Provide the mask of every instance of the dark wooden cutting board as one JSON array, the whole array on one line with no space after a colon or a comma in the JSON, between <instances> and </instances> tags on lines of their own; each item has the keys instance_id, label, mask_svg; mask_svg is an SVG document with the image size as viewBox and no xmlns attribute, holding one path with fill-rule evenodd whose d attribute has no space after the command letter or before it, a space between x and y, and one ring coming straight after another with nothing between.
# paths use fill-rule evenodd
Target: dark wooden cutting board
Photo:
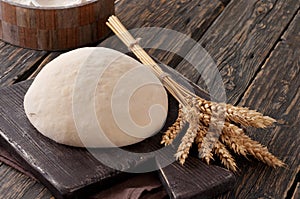
<instances>
[{"instance_id":1,"label":"dark wooden cutting board","mask_svg":"<svg viewBox=\"0 0 300 199\"><path fill-rule=\"evenodd\" d=\"M148 155L133 158L123 157L113 149L105 149L97 150L98 153L109 160L111 157L119 159L121 171L115 170L104 165L90 154L87 150L58 144L41 135L30 123L25 114L23 107L23 102L24 96L32 81L27 81L0 90L0 144L4 146L22 162L24 166L52 192L56 198L80 198L92 193L96 190L104 189L120 181L133 175L126 172L134 168L142 167L148 164L156 164L155 157ZM189 158L186 164L182 166L175 162L167 167L158 170L162 180L171 198L196 198L194 197L209 198L215 196L228 190L233 186L234 177L232 173L224 169L217 166L208 166L198 159L194 158ZM140 143L125 148L123 149L138 152L147 152L160 148L161 133L160 133ZM176 101L171 97L169 97L169 115L164 130L176 119L178 109ZM167 67L163 66L170 73L176 73L175 77L179 82L183 78L171 69ZM174 158L172 153L162 155L166 158ZM196 87L198 94L207 95Z\"/></svg>"}]
</instances>

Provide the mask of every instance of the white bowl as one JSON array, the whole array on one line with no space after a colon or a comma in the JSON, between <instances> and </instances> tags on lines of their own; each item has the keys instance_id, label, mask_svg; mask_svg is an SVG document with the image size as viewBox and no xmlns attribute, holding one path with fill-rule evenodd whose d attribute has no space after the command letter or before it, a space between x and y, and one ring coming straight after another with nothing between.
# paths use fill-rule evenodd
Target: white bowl
<instances>
[{"instance_id":1,"label":"white bowl","mask_svg":"<svg viewBox=\"0 0 300 199\"><path fill-rule=\"evenodd\" d=\"M22 47L32 49L53 51L60 50L67 50L85 46L90 44L94 44L109 34L111 32L105 23L110 15L114 14L114 0L28 0L0 0L0 28L0 39L8 43Z\"/></svg>"},{"instance_id":2,"label":"white bowl","mask_svg":"<svg viewBox=\"0 0 300 199\"><path fill-rule=\"evenodd\" d=\"M31 1L34 6L41 7L61 7L75 5L82 3L82 1L80 0L33 0Z\"/></svg>"}]
</instances>

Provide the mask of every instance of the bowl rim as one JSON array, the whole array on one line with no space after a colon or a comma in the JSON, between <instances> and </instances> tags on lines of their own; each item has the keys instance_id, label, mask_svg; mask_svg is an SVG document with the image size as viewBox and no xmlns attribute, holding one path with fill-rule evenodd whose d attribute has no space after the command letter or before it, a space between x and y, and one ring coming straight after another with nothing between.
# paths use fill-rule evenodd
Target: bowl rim
<instances>
[{"instance_id":1,"label":"bowl rim","mask_svg":"<svg viewBox=\"0 0 300 199\"><path fill-rule=\"evenodd\" d=\"M71 5L65 6L49 7L45 7L30 5L25 5L20 3L14 2L10 0L0 0L0 3L4 2L13 6L15 6L28 9L39 10L60 10L71 9L84 6L91 4L97 3L98 2L102 0L90 0L82 3Z\"/></svg>"}]
</instances>

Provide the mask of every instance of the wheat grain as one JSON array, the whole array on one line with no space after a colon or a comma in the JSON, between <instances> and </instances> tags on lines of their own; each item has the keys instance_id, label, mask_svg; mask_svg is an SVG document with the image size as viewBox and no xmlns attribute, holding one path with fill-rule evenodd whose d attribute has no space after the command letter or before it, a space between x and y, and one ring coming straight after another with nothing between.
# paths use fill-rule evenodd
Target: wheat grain
<instances>
[{"instance_id":1,"label":"wheat grain","mask_svg":"<svg viewBox=\"0 0 300 199\"><path fill-rule=\"evenodd\" d=\"M182 137L181 143L178 148L176 155L175 153L176 160L180 160L179 161L182 165L185 163L186 157L187 159L191 147L197 134L197 132L195 128L189 128L183 138Z\"/></svg>"},{"instance_id":2,"label":"wheat grain","mask_svg":"<svg viewBox=\"0 0 300 199\"><path fill-rule=\"evenodd\" d=\"M187 118L188 121L190 121L189 127L186 133L183 137L179 146L176 154L175 155L176 159L182 164L184 164L186 159L187 158L191 147L197 135L199 128L197 120L197 118L193 117L197 113L192 113L187 115L192 117L191 118ZM197 112L197 111L194 107L194 109L188 110L191 111ZM185 111L184 109L183 112Z\"/></svg>"},{"instance_id":3,"label":"wheat grain","mask_svg":"<svg viewBox=\"0 0 300 199\"><path fill-rule=\"evenodd\" d=\"M213 151L214 149L214 153L218 156L221 161L221 162L226 168L235 172L237 171L237 166L234 159L230 153L226 148L224 144L219 141L215 144Z\"/></svg>"},{"instance_id":4,"label":"wheat grain","mask_svg":"<svg viewBox=\"0 0 300 199\"><path fill-rule=\"evenodd\" d=\"M227 121L224 125L224 127L222 133L220 137L221 141L224 143L231 149L236 153L245 156L243 157L247 157L247 151L244 145L242 144L240 139L238 135L232 131L244 131L232 124L229 124Z\"/></svg>"},{"instance_id":5,"label":"wheat grain","mask_svg":"<svg viewBox=\"0 0 300 199\"><path fill-rule=\"evenodd\" d=\"M201 123L199 123L197 135L195 139L195 143L199 146L197 147L200 148L202 143L203 143L203 140L206 135L208 128Z\"/></svg>"},{"instance_id":6,"label":"wheat grain","mask_svg":"<svg viewBox=\"0 0 300 199\"><path fill-rule=\"evenodd\" d=\"M245 154L250 154L257 159L273 167L281 167L286 165L280 160L270 153L266 147L262 145L258 142L253 140L245 134L243 130L236 126L232 124L227 123L224 128L229 140L232 142L230 146L233 150L238 152L245 156L247 155ZM235 145L232 144L234 143ZM242 148L242 153L241 151Z\"/></svg>"},{"instance_id":7,"label":"wheat grain","mask_svg":"<svg viewBox=\"0 0 300 199\"><path fill-rule=\"evenodd\" d=\"M182 105L179 105L178 116L176 120L168 129L165 133L162 138L161 144L169 145L172 144L172 143L177 136L182 130L184 126L186 123L183 116L184 116L182 108Z\"/></svg>"},{"instance_id":8,"label":"wheat grain","mask_svg":"<svg viewBox=\"0 0 300 199\"><path fill-rule=\"evenodd\" d=\"M229 120L242 125L246 127L249 126L255 127L258 128L265 128L272 125L276 120L270 117L264 115L254 110L249 110L248 108L242 107L236 107L232 105L228 104L226 106L227 110L226 111L226 116Z\"/></svg>"},{"instance_id":9,"label":"wheat grain","mask_svg":"<svg viewBox=\"0 0 300 199\"><path fill-rule=\"evenodd\" d=\"M189 128L184 136L176 154L176 158L183 164L188 156L190 148L195 139L198 146L200 157L204 159L208 164L213 157L212 150L219 156L223 164L228 168L232 170L236 170L235 162L226 148L219 140L220 140L236 153L240 154L246 157L248 153L271 166L284 166L284 163L271 154L267 149L257 142L245 135L243 130L230 122L244 126L252 126L258 128L264 128L273 124L275 120L256 111L241 107L235 107L232 105L207 101L196 95L178 83L169 76L165 74L158 64L139 46L137 42L119 20L116 16L111 16L108 20L107 24L111 29L123 42L138 58L142 63L150 68L155 75L161 79L161 81L170 94L172 94L179 103L181 107L176 122L168 129L163 138L161 143L166 145L171 144L176 137L181 131L185 123L189 123ZM224 130L220 130L225 120Z\"/></svg>"}]
</instances>

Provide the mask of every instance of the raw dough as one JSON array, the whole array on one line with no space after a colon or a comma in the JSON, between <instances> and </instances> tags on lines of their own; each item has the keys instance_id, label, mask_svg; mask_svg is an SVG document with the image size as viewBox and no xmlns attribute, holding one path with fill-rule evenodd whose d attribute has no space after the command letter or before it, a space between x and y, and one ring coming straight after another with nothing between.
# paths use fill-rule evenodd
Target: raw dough
<instances>
[{"instance_id":1,"label":"raw dough","mask_svg":"<svg viewBox=\"0 0 300 199\"><path fill-rule=\"evenodd\" d=\"M47 137L59 143L73 146L86 147L109 147L130 145L141 141L157 133L164 125L167 115L168 104L166 91L160 81L149 69L130 57L117 51L111 49L96 47L98 48L83 48L71 51L60 56L45 66L35 79L25 96L24 103L25 112L30 121L36 128L41 133Z\"/></svg>"}]
</instances>

